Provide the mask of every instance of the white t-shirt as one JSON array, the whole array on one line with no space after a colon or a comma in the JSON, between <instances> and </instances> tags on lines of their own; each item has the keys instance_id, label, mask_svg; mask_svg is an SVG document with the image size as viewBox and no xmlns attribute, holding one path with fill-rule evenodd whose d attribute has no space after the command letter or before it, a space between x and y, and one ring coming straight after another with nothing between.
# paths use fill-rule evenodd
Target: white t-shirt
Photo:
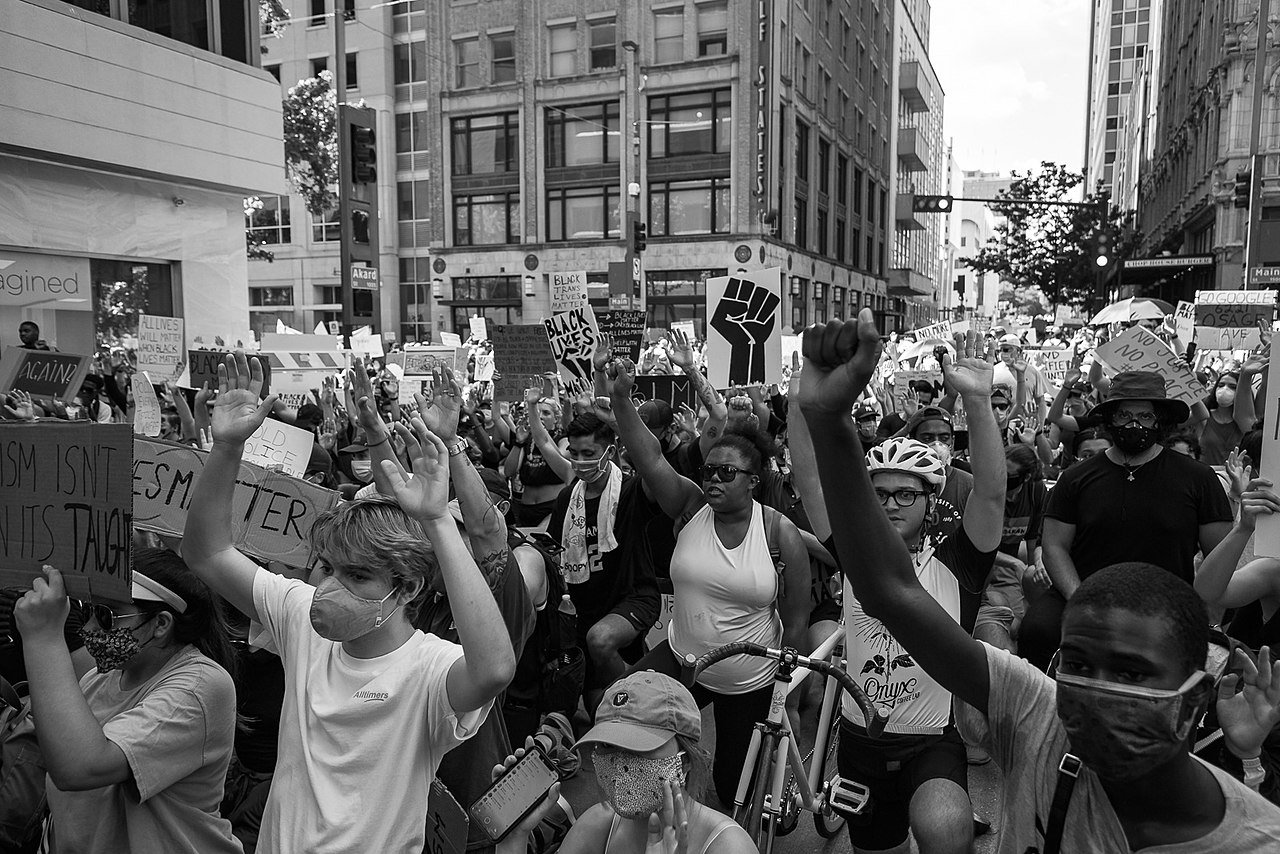
<instances>
[{"instance_id":1,"label":"white t-shirt","mask_svg":"<svg viewBox=\"0 0 1280 854\"><path fill-rule=\"evenodd\" d=\"M1067 734L1056 713L1056 683L1027 662L990 646L986 647L990 681L988 717L991 752L1005 775L1002 815L993 823L998 827L997 854L1021 854L1044 847L1042 828L1047 824L1058 775L1058 764L1068 748ZM1218 827L1199 839L1179 844L1143 848L1152 854L1206 854L1280 851L1280 809L1222 770L1206 763L1221 787L1226 801L1225 815ZM1066 815L1061 852L1129 852L1128 840L1097 775L1086 766L1078 777Z\"/></svg>"},{"instance_id":2,"label":"white t-shirt","mask_svg":"<svg viewBox=\"0 0 1280 854\"><path fill-rule=\"evenodd\" d=\"M446 689L447 670L463 653L461 646L418 631L396 651L373 659L352 659L339 643L321 638L310 625L309 613L314 587L259 569L252 594L261 624L252 642L278 652L284 664L285 685L276 768L258 842L258 852L283 854L367 851L420 854L424 845L428 790L443 754L477 732L491 705L459 716L450 706Z\"/></svg>"}]
</instances>

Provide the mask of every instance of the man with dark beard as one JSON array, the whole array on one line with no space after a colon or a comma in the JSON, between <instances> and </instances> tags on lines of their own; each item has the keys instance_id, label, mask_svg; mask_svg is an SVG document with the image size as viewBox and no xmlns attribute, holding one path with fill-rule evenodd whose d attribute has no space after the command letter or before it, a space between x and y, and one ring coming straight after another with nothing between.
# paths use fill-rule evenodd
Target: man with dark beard
<instances>
[{"instance_id":1,"label":"man with dark beard","mask_svg":"<svg viewBox=\"0 0 1280 854\"><path fill-rule=\"evenodd\" d=\"M1036 600L1023 620L1018 651L1035 665L1045 670L1059 642L1063 608L1083 579L1106 566L1132 561L1158 565L1190 584L1194 578L1194 557L1198 549L1208 554L1229 531L1233 517L1227 498L1213 470L1188 456L1168 452L1158 441L1189 416L1186 403L1166 398L1164 378L1154 372L1122 372L1114 378L1106 399L1091 410L1090 419L1105 426L1115 446L1067 470L1051 493L1043 526L1043 558L1054 588Z\"/></svg>"}]
</instances>

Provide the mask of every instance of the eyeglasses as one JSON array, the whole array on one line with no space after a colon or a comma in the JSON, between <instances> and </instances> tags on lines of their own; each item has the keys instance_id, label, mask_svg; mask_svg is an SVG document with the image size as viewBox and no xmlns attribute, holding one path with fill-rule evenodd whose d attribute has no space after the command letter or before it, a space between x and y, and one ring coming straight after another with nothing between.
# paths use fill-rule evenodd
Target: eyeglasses
<instances>
[{"instance_id":1,"label":"eyeglasses","mask_svg":"<svg viewBox=\"0 0 1280 854\"><path fill-rule=\"evenodd\" d=\"M115 626L116 621L124 618L143 615L144 611L120 612L114 612L108 605L85 603L84 612L86 622L91 617L96 621L100 628L106 631L111 631Z\"/></svg>"},{"instance_id":2,"label":"eyeglasses","mask_svg":"<svg viewBox=\"0 0 1280 854\"><path fill-rule=\"evenodd\" d=\"M1123 426L1135 422L1143 426L1150 427L1155 425L1157 421L1157 414L1153 411L1133 412L1129 410L1121 409L1112 413L1111 421L1113 426Z\"/></svg>"},{"instance_id":3,"label":"eyeglasses","mask_svg":"<svg viewBox=\"0 0 1280 854\"><path fill-rule=\"evenodd\" d=\"M997 403L993 402L991 405L993 410L1003 412L1008 410L1011 408L1011 404L1007 403Z\"/></svg>"},{"instance_id":4,"label":"eyeglasses","mask_svg":"<svg viewBox=\"0 0 1280 854\"><path fill-rule=\"evenodd\" d=\"M725 483L734 482L739 474L746 474L750 476L750 472L728 464L713 465L708 464L701 467L700 474L702 482L714 480Z\"/></svg>"},{"instance_id":5,"label":"eyeglasses","mask_svg":"<svg viewBox=\"0 0 1280 854\"><path fill-rule=\"evenodd\" d=\"M885 490L876 489L875 493L882 506L886 505L891 497L894 502L899 508L903 508L912 506L920 496L927 494L927 493L920 491L908 489L902 489L890 492Z\"/></svg>"}]
</instances>

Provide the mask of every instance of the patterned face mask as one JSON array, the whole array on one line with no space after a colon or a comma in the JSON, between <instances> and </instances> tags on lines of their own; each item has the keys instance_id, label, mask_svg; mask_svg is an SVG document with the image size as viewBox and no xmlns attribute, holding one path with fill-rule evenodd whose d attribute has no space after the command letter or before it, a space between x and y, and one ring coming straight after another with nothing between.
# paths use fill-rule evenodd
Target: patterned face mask
<instances>
[{"instance_id":1,"label":"patterned face mask","mask_svg":"<svg viewBox=\"0 0 1280 854\"><path fill-rule=\"evenodd\" d=\"M631 819L645 817L661 809L663 802L663 781L669 780L681 787L685 785L686 779L683 750L670 756L650 758L619 750L597 749L591 754L598 782L608 801L620 817Z\"/></svg>"},{"instance_id":2,"label":"patterned face mask","mask_svg":"<svg viewBox=\"0 0 1280 854\"><path fill-rule=\"evenodd\" d=\"M133 629L138 627L118 627L105 631L101 630L93 631L81 628L80 633L86 650L93 659L99 672L104 673L122 668L142 650L141 642L133 635Z\"/></svg>"}]
</instances>

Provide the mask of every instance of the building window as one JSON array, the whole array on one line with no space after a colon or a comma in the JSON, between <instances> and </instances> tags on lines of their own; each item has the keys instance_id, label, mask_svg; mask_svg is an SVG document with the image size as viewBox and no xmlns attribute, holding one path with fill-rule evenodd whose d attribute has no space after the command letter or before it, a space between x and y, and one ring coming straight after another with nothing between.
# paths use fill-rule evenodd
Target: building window
<instances>
[{"instance_id":1,"label":"building window","mask_svg":"<svg viewBox=\"0 0 1280 854\"><path fill-rule=\"evenodd\" d=\"M454 40L455 66L455 87L460 88L474 87L480 85L479 67L480 63L479 46L479 39L475 37Z\"/></svg>"},{"instance_id":2,"label":"building window","mask_svg":"<svg viewBox=\"0 0 1280 854\"><path fill-rule=\"evenodd\" d=\"M791 298L791 323L793 330L798 332L808 325L806 317L806 306L807 302L804 296ZM798 277L793 277L792 284L792 292L798 292L803 295L808 293L809 280Z\"/></svg>"},{"instance_id":3,"label":"building window","mask_svg":"<svg viewBox=\"0 0 1280 854\"><path fill-rule=\"evenodd\" d=\"M250 306L257 307L292 306L294 302L293 287L249 287Z\"/></svg>"},{"instance_id":4,"label":"building window","mask_svg":"<svg viewBox=\"0 0 1280 854\"><path fill-rule=\"evenodd\" d=\"M281 68L279 63L269 65L264 65L263 69L273 76L279 84L281 81Z\"/></svg>"},{"instance_id":5,"label":"building window","mask_svg":"<svg viewBox=\"0 0 1280 854\"><path fill-rule=\"evenodd\" d=\"M401 338L405 341L429 341L431 336L429 290L432 276L429 258L421 257L398 258L401 299Z\"/></svg>"},{"instance_id":6,"label":"building window","mask_svg":"<svg viewBox=\"0 0 1280 854\"><path fill-rule=\"evenodd\" d=\"M681 235L729 232L730 204L729 177L690 181L653 182L649 185L650 205L649 232L654 235Z\"/></svg>"},{"instance_id":7,"label":"building window","mask_svg":"<svg viewBox=\"0 0 1280 854\"><path fill-rule=\"evenodd\" d=\"M618 239L621 234L621 219L620 194L618 186L548 189L547 208L547 241L606 239Z\"/></svg>"},{"instance_id":8,"label":"building window","mask_svg":"<svg viewBox=\"0 0 1280 854\"><path fill-rule=\"evenodd\" d=\"M418 41L407 44L394 44L393 49L394 83L398 85L426 81L427 59L425 41Z\"/></svg>"},{"instance_id":9,"label":"building window","mask_svg":"<svg viewBox=\"0 0 1280 854\"><path fill-rule=\"evenodd\" d=\"M339 285L319 285L315 287L317 303L323 305L341 305L342 301L341 292L343 288Z\"/></svg>"},{"instance_id":10,"label":"building window","mask_svg":"<svg viewBox=\"0 0 1280 854\"><path fill-rule=\"evenodd\" d=\"M489 33L491 61L490 81L495 83L516 81L515 40L513 32Z\"/></svg>"},{"instance_id":11,"label":"building window","mask_svg":"<svg viewBox=\"0 0 1280 854\"><path fill-rule=\"evenodd\" d=\"M308 27L316 27L325 25L327 0L310 0L310 16L308 22Z\"/></svg>"},{"instance_id":12,"label":"building window","mask_svg":"<svg viewBox=\"0 0 1280 854\"><path fill-rule=\"evenodd\" d=\"M848 174L849 160L846 155L837 153L836 176L836 202L840 205L846 205L848 200Z\"/></svg>"},{"instance_id":13,"label":"building window","mask_svg":"<svg viewBox=\"0 0 1280 854\"><path fill-rule=\"evenodd\" d=\"M617 67L616 26L616 18L611 17L589 21L588 25L590 42L589 61L589 70L593 71L611 69Z\"/></svg>"},{"instance_id":14,"label":"building window","mask_svg":"<svg viewBox=\"0 0 1280 854\"><path fill-rule=\"evenodd\" d=\"M396 153L424 152L428 150L428 114L426 110L409 113L399 113L395 115L396 133Z\"/></svg>"},{"instance_id":15,"label":"building window","mask_svg":"<svg viewBox=\"0 0 1280 854\"><path fill-rule=\"evenodd\" d=\"M857 269L862 268L861 259L861 230L856 227L852 229L851 237L850 254L849 264L852 268Z\"/></svg>"},{"instance_id":16,"label":"building window","mask_svg":"<svg viewBox=\"0 0 1280 854\"><path fill-rule=\"evenodd\" d=\"M460 195L454 197L454 244L459 246L508 244L518 242L520 228L519 193Z\"/></svg>"},{"instance_id":17,"label":"building window","mask_svg":"<svg viewBox=\"0 0 1280 854\"><path fill-rule=\"evenodd\" d=\"M517 172L518 140L518 121L515 112L500 115L474 116L452 120L452 171L454 175L508 173Z\"/></svg>"},{"instance_id":18,"label":"building window","mask_svg":"<svg viewBox=\"0 0 1280 854\"><path fill-rule=\"evenodd\" d=\"M649 149L651 158L660 158L702 154L728 153L731 145L731 121L730 90L722 89L708 92L652 97L649 101Z\"/></svg>"},{"instance_id":19,"label":"building window","mask_svg":"<svg viewBox=\"0 0 1280 854\"><path fill-rule=\"evenodd\" d=\"M425 180L397 182L397 219L402 222L409 221L420 221L429 219L430 204L429 187L429 182Z\"/></svg>"},{"instance_id":20,"label":"building window","mask_svg":"<svg viewBox=\"0 0 1280 854\"><path fill-rule=\"evenodd\" d=\"M817 181L818 192L824 194L829 193L829 189L831 158L831 145L827 140L819 138L818 145L818 157L817 166L818 170Z\"/></svg>"},{"instance_id":21,"label":"building window","mask_svg":"<svg viewBox=\"0 0 1280 854\"><path fill-rule=\"evenodd\" d=\"M809 181L809 126L802 121L796 120L796 176L798 180Z\"/></svg>"},{"instance_id":22,"label":"building window","mask_svg":"<svg viewBox=\"0 0 1280 854\"><path fill-rule=\"evenodd\" d=\"M339 211L335 210L326 212L320 215L311 214L311 236L312 242L335 242L341 240Z\"/></svg>"},{"instance_id":23,"label":"building window","mask_svg":"<svg viewBox=\"0 0 1280 854\"><path fill-rule=\"evenodd\" d=\"M469 318L474 315L484 315L490 324L505 324L520 323L522 319L520 281L520 276L501 276L479 277L455 277L452 281L452 329L465 339L469 336Z\"/></svg>"},{"instance_id":24,"label":"building window","mask_svg":"<svg viewBox=\"0 0 1280 854\"><path fill-rule=\"evenodd\" d=\"M817 240L817 251L820 256L828 256L828 212L824 209L818 208L816 218Z\"/></svg>"},{"instance_id":25,"label":"building window","mask_svg":"<svg viewBox=\"0 0 1280 854\"><path fill-rule=\"evenodd\" d=\"M266 244L291 244L290 212L288 197L274 196L262 196L257 198L260 206L256 205L252 213L246 216L246 228L256 242Z\"/></svg>"},{"instance_id":26,"label":"building window","mask_svg":"<svg viewBox=\"0 0 1280 854\"><path fill-rule=\"evenodd\" d=\"M698 4L697 11L698 56L702 57L723 55L727 53L727 40L728 18L727 0L719 0L719 2L710 2Z\"/></svg>"},{"instance_id":27,"label":"building window","mask_svg":"<svg viewBox=\"0 0 1280 854\"><path fill-rule=\"evenodd\" d=\"M679 62L684 60L684 31L683 8L679 7L654 10L654 61L658 64Z\"/></svg>"},{"instance_id":28,"label":"building window","mask_svg":"<svg viewBox=\"0 0 1280 854\"><path fill-rule=\"evenodd\" d=\"M327 70L327 57L319 57L310 60L311 74L312 77L319 77L321 73Z\"/></svg>"},{"instance_id":29,"label":"building window","mask_svg":"<svg viewBox=\"0 0 1280 854\"><path fill-rule=\"evenodd\" d=\"M570 76L577 73L576 52L576 25L571 24L549 28L549 72L552 77Z\"/></svg>"},{"instance_id":30,"label":"building window","mask_svg":"<svg viewBox=\"0 0 1280 854\"><path fill-rule=\"evenodd\" d=\"M864 174L861 168L855 167L854 171L853 188L853 213L858 216L862 216L863 212L863 192Z\"/></svg>"},{"instance_id":31,"label":"building window","mask_svg":"<svg viewBox=\"0 0 1280 854\"><path fill-rule=\"evenodd\" d=\"M618 102L611 102L571 108L548 107L546 111L546 164L549 168L616 163L619 158L620 125Z\"/></svg>"},{"instance_id":32,"label":"building window","mask_svg":"<svg viewBox=\"0 0 1280 854\"><path fill-rule=\"evenodd\" d=\"M835 221L835 231L833 244L834 252L833 254L836 261L842 263L845 261L846 234L846 223L844 219L837 217ZM837 295L839 294L839 290L837 290Z\"/></svg>"},{"instance_id":33,"label":"building window","mask_svg":"<svg viewBox=\"0 0 1280 854\"><path fill-rule=\"evenodd\" d=\"M683 320L692 320L699 335L705 335L705 284L708 278L725 276L728 272L726 268L711 269L673 270L646 270L646 283L648 310L646 325L656 328L670 328L673 323Z\"/></svg>"},{"instance_id":34,"label":"building window","mask_svg":"<svg viewBox=\"0 0 1280 854\"><path fill-rule=\"evenodd\" d=\"M795 245L803 249L808 248L808 208L806 199L797 197L794 202L794 221Z\"/></svg>"},{"instance_id":35,"label":"building window","mask_svg":"<svg viewBox=\"0 0 1280 854\"><path fill-rule=\"evenodd\" d=\"M874 225L875 221L875 201L876 185L874 181L868 179L867 185L865 214L866 220L869 225Z\"/></svg>"},{"instance_id":36,"label":"building window","mask_svg":"<svg viewBox=\"0 0 1280 854\"><path fill-rule=\"evenodd\" d=\"M812 55L809 50L801 46L798 56L799 67L797 76L799 84L799 94L808 100L812 100L810 86L810 75Z\"/></svg>"},{"instance_id":37,"label":"building window","mask_svg":"<svg viewBox=\"0 0 1280 854\"><path fill-rule=\"evenodd\" d=\"M357 54L349 52L346 56L346 65L345 69L346 79L345 83L348 90L358 88L358 71Z\"/></svg>"}]
</instances>

